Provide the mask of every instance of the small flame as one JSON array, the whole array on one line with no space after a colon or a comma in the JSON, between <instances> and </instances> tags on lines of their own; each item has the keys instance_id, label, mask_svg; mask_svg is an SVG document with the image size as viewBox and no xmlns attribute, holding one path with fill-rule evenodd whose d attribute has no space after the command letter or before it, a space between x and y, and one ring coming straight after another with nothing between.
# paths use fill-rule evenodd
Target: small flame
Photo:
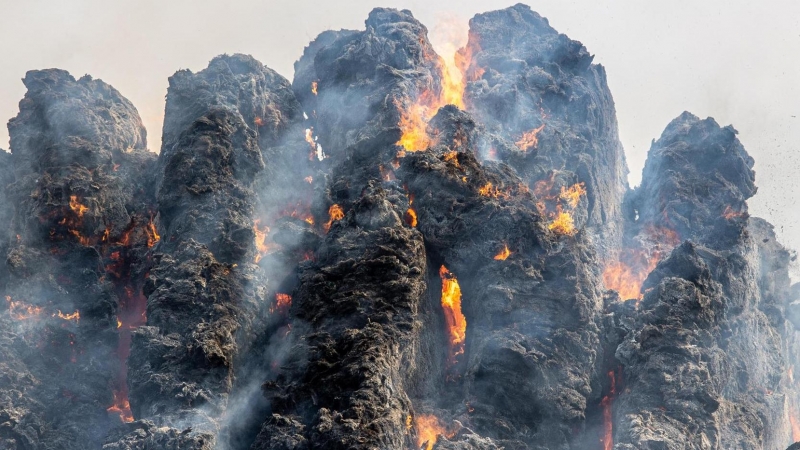
<instances>
[{"instance_id":1,"label":"small flame","mask_svg":"<svg viewBox=\"0 0 800 450\"><path fill-rule=\"evenodd\" d=\"M259 229L260 219L256 219L254 222L253 229L255 236L254 240L257 251L257 254L255 255L254 262L257 263L269 252L270 248L265 242L268 235L270 231L270 228L266 226Z\"/></svg>"},{"instance_id":2,"label":"small flame","mask_svg":"<svg viewBox=\"0 0 800 450\"><path fill-rule=\"evenodd\" d=\"M79 322L80 318L80 314L77 310L74 312L70 314L63 314L59 309L56 314L53 315L53 317L57 317L63 319L63 320Z\"/></svg>"},{"instance_id":3,"label":"small flame","mask_svg":"<svg viewBox=\"0 0 800 450\"><path fill-rule=\"evenodd\" d=\"M117 329L120 329L121 328L123 324L122 323L118 318L117 321Z\"/></svg>"},{"instance_id":4,"label":"small flame","mask_svg":"<svg viewBox=\"0 0 800 450\"><path fill-rule=\"evenodd\" d=\"M458 356L464 353L467 322L465 317L462 313L461 306L461 292L460 287L456 278L443 264L439 272L442 282L442 293L441 302L443 309L448 330L449 347L448 366L453 366L456 362Z\"/></svg>"},{"instance_id":5,"label":"small flame","mask_svg":"<svg viewBox=\"0 0 800 450\"><path fill-rule=\"evenodd\" d=\"M493 259L496 260L506 260L511 254L511 252L508 247L504 242L503 247L503 248L499 253L495 255Z\"/></svg>"},{"instance_id":6,"label":"small flame","mask_svg":"<svg viewBox=\"0 0 800 450\"><path fill-rule=\"evenodd\" d=\"M572 236L577 232L574 225L574 220L570 212L564 211L560 204L558 207L552 222L547 227L556 234Z\"/></svg>"},{"instance_id":7,"label":"small flame","mask_svg":"<svg viewBox=\"0 0 800 450\"><path fill-rule=\"evenodd\" d=\"M152 248L160 239L160 235L158 233L154 223L153 222L151 217L150 221L147 226L146 230L147 238L147 244L148 248Z\"/></svg>"},{"instance_id":8,"label":"small flame","mask_svg":"<svg viewBox=\"0 0 800 450\"><path fill-rule=\"evenodd\" d=\"M317 95L318 93L318 83L317 81L313 81L311 84L311 90L314 95Z\"/></svg>"},{"instance_id":9,"label":"small flame","mask_svg":"<svg viewBox=\"0 0 800 450\"><path fill-rule=\"evenodd\" d=\"M324 226L325 231L328 232L331 227L333 222L340 220L344 217L344 212L341 206L334 204L329 207L329 220Z\"/></svg>"},{"instance_id":10,"label":"small flame","mask_svg":"<svg viewBox=\"0 0 800 450\"><path fill-rule=\"evenodd\" d=\"M264 120L260 117L256 117L254 120L254 124L259 127L264 125Z\"/></svg>"},{"instance_id":11,"label":"small flame","mask_svg":"<svg viewBox=\"0 0 800 450\"><path fill-rule=\"evenodd\" d=\"M313 182L313 178L312 176L308 176L304 178L304 181L310 184L314 183Z\"/></svg>"},{"instance_id":12,"label":"small flame","mask_svg":"<svg viewBox=\"0 0 800 450\"><path fill-rule=\"evenodd\" d=\"M545 125L544 124L532 130L526 132L517 140L515 144L519 148L523 151L527 151L532 148L536 148L538 145L538 134L544 129Z\"/></svg>"},{"instance_id":13,"label":"small flame","mask_svg":"<svg viewBox=\"0 0 800 450\"><path fill-rule=\"evenodd\" d=\"M736 211L729 205L728 204L723 212L722 217L728 220L730 220L736 218L740 218L744 216L745 214L744 212L740 212Z\"/></svg>"},{"instance_id":14,"label":"small flame","mask_svg":"<svg viewBox=\"0 0 800 450\"><path fill-rule=\"evenodd\" d=\"M408 225L412 227L416 227L418 222L417 217L417 215L416 211L412 208L408 208L404 217L405 221Z\"/></svg>"},{"instance_id":15,"label":"small flame","mask_svg":"<svg viewBox=\"0 0 800 450\"><path fill-rule=\"evenodd\" d=\"M129 400L128 400L126 395L117 391L113 391L114 402L113 405L106 409L108 412L113 413L119 415L121 421L127 423L133 422L134 418L130 408Z\"/></svg>"},{"instance_id":16,"label":"small flame","mask_svg":"<svg viewBox=\"0 0 800 450\"><path fill-rule=\"evenodd\" d=\"M416 444L417 448L421 448L425 445L425 450L432 450L437 441L439 436L451 437L455 434L447 429L435 415L419 415L414 418L414 423L417 433L417 437ZM407 420L407 424L410 417L410 415Z\"/></svg>"},{"instance_id":17,"label":"small flame","mask_svg":"<svg viewBox=\"0 0 800 450\"><path fill-rule=\"evenodd\" d=\"M42 312L43 308L37 306L29 305L21 301L13 301L11 296L6 295L5 298L9 305L9 312L12 318L19 320L27 320L39 316Z\"/></svg>"},{"instance_id":18,"label":"small flame","mask_svg":"<svg viewBox=\"0 0 800 450\"><path fill-rule=\"evenodd\" d=\"M292 299L291 295L284 293L275 293L276 303L270 307L269 312L274 313L276 312L282 315L287 315L291 305Z\"/></svg>"},{"instance_id":19,"label":"small flame","mask_svg":"<svg viewBox=\"0 0 800 450\"><path fill-rule=\"evenodd\" d=\"M84 214L89 208L78 201L76 194L75 195L70 196L70 201L69 205L71 210L76 213L79 218L82 218Z\"/></svg>"},{"instance_id":20,"label":"small flame","mask_svg":"<svg viewBox=\"0 0 800 450\"><path fill-rule=\"evenodd\" d=\"M573 209L577 207L581 197L587 195L587 192L585 188L585 184L581 182L574 185L568 188L562 186L560 194L560 199L564 200Z\"/></svg>"},{"instance_id":21,"label":"small flame","mask_svg":"<svg viewBox=\"0 0 800 450\"><path fill-rule=\"evenodd\" d=\"M605 268L603 274L604 285L608 289L616 290L622 300L640 300L644 297L641 288L648 275L653 271L664 255L680 243L680 238L675 231L662 227L651 226L646 229L646 246L643 242L639 247L625 249L620 256L619 260L610 262Z\"/></svg>"}]
</instances>

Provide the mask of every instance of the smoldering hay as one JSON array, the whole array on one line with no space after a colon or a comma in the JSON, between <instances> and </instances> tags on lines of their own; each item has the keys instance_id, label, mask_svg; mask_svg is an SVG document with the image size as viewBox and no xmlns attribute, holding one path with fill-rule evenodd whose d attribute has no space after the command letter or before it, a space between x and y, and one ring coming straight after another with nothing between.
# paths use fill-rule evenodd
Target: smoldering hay
<instances>
[{"instance_id":1,"label":"smoldering hay","mask_svg":"<svg viewBox=\"0 0 800 450\"><path fill-rule=\"evenodd\" d=\"M221 55L197 73L182 69L170 78L160 153L147 151L147 135L135 107L108 83L54 69L28 72L18 115L9 121L10 153L0 152L0 216L8 226L0 236L0 323L0 449L243 449L266 450L357 449L783 449L800 439L800 397L794 377L800 322L800 291L787 276L794 254L777 242L770 223L748 215L747 200L757 192L753 162L732 128L685 112L671 122L650 149L641 187L631 188L605 71L582 44L559 33L526 5L476 15L470 22L467 45L452 55L437 55L425 28L409 11L379 8L369 14L363 30L326 31L311 42L297 61L292 82L247 55Z\"/></svg>"}]
</instances>

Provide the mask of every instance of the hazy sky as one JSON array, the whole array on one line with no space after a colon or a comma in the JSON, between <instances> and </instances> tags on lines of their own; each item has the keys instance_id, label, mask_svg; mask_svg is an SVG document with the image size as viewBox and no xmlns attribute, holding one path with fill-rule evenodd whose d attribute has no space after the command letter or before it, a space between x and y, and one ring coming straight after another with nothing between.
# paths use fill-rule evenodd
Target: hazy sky
<instances>
[{"instance_id":1,"label":"hazy sky","mask_svg":"<svg viewBox=\"0 0 800 450\"><path fill-rule=\"evenodd\" d=\"M800 250L800 208L795 206L800 196L800 159L796 156L800 141L800 0L677 0L543 0L527 4L548 19L554 28L583 43L607 69L609 83L616 103L621 135L631 172L631 185L637 185L651 139L657 138L669 121L686 109L701 117L712 116L722 125L733 124L748 151L755 158L759 193L751 202L751 212L772 221L783 243ZM490 0L411 0L382 3L363 0L338 1L278 0L125 0L0 0L0 118L4 121L16 115L18 102L26 92L20 80L28 69L64 68L77 77L87 73L113 85L136 105L148 128L150 148L158 150L168 77L178 69L202 70L211 58L221 53L249 53L291 80L294 63L308 42L324 29L361 29L368 12L376 5L410 9L431 31L446 16L466 22L476 13L511 6L514 2ZM0 126L0 148L8 148L7 128Z\"/></svg>"}]
</instances>

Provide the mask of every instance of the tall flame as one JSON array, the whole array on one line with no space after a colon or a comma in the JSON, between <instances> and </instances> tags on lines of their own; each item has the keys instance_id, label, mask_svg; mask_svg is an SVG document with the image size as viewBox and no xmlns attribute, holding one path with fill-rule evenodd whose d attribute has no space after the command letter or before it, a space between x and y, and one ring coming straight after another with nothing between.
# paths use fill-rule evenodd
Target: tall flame
<instances>
[{"instance_id":1,"label":"tall flame","mask_svg":"<svg viewBox=\"0 0 800 450\"><path fill-rule=\"evenodd\" d=\"M456 362L456 358L464 353L467 322L465 317L462 313L461 306L461 292L460 287L456 278L443 264L439 272L442 282L442 293L441 302L443 309L448 330L449 347L448 366L453 366Z\"/></svg>"},{"instance_id":2,"label":"tall flame","mask_svg":"<svg viewBox=\"0 0 800 450\"><path fill-rule=\"evenodd\" d=\"M467 28L464 22L452 17L439 21L432 31L432 42L440 56L426 52L425 59L439 67L441 79L441 90L437 94L429 90L421 92L417 99L409 104L396 103L401 115L399 126L401 130L401 138L396 144L411 152L425 150L433 143L427 133L427 124L440 108L446 105L451 104L461 109L465 108L464 95L467 78L465 74L472 57L472 49L467 50L458 48L466 44Z\"/></svg>"},{"instance_id":3,"label":"tall flame","mask_svg":"<svg viewBox=\"0 0 800 450\"><path fill-rule=\"evenodd\" d=\"M610 389L608 394L602 398L601 404L603 413L603 435L602 440L603 446L603 450L613 450L613 423L612 406L614 398L616 395L616 379L614 371L609 371L608 375L610 383Z\"/></svg>"},{"instance_id":4,"label":"tall flame","mask_svg":"<svg viewBox=\"0 0 800 450\"><path fill-rule=\"evenodd\" d=\"M113 395L114 401L112 405L106 410L111 413L117 414L122 422L128 423L133 422L134 418L131 411L129 401L126 395L122 395L120 391L113 391Z\"/></svg>"}]
</instances>

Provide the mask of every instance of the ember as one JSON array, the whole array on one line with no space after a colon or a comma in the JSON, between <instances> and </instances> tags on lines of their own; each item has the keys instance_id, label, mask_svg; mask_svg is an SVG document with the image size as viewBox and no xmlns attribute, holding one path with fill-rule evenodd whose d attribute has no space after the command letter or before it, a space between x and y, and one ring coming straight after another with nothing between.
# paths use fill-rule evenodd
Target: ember
<instances>
[{"instance_id":1,"label":"ember","mask_svg":"<svg viewBox=\"0 0 800 450\"><path fill-rule=\"evenodd\" d=\"M544 129L545 125L544 124L534 129L524 133L522 135L515 143L518 148L523 151L526 151L532 148L537 148L538 144L538 134Z\"/></svg>"}]
</instances>

